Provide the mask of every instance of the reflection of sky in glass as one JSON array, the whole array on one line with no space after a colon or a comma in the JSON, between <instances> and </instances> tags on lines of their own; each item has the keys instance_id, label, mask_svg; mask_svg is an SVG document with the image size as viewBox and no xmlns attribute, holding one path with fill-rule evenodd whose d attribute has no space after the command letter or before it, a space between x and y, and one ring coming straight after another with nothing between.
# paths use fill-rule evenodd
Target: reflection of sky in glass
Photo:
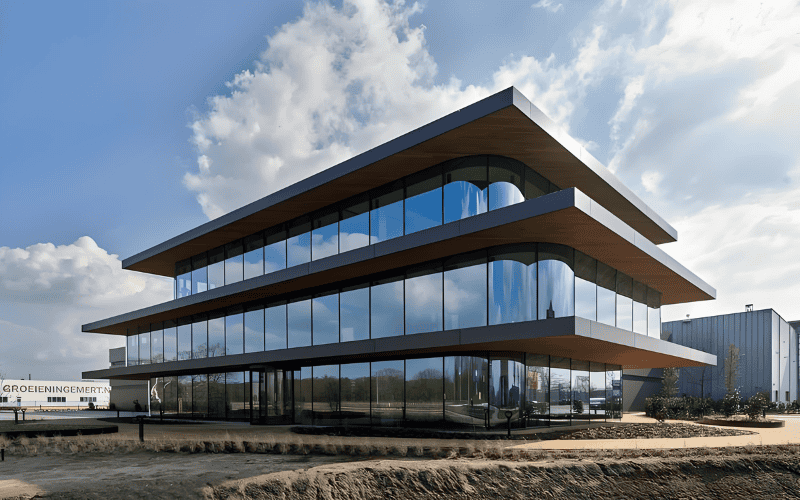
<instances>
[{"instance_id":1,"label":"reflection of sky in glass","mask_svg":"<svg viewBox=\"0 0 800 500\"><path fill-rule=\"evenodd\" d=\"M177 281L177 298L185 297L190 295L192 290L191 277L191 272L189 272L178 276Z\"/></svg>"},{"instance_id":2,"label":"reflection of sky in glass","mask_svg":"<svg viewBox=\"0 0 800 500\"><path fill-rule=\"evenodd\" d=\"M225 327L224 318L217 318L208 320L208 357L222 356L225 355L225 333L224 331Z\"/></svg>"},{"instance_id":3,"label":"reflection of sky in glass","mask_svg":"<svg viewBox=\"0 0 800 500\"><path fill-rule=\"evenodd\" d=\"M138 335L132 335L127 337L127 364L130 366L134 366L138 364Z\"/></svg>"},{"instance_id":4,"label":"reflection of sky in glass","mask_svg":"<svg viewBox=\"0 0 800 500\"><path fill-rule=\"evenodd\" d=\"M481 190L473 184L465 181L455 181L444 186L444 222L446 223L487 212L487 189Z\"/></svg>"},{"instance_id":5,"label":"reflection of sky in glass","mask_svg":"<svg viewBox=\"0 0 800 500\"><path fill-rule=\"evenodd\" d=\"M225 260L225 283L229 284L242 281L243 277L243 255L237 255L239 256L232 257Z\"/></svg>"},{"instance_id":6,"label":"reflection of sky in glass","mask_svg":"<svg viewBox=\"0 0 800 500\"><path fill-rule=\"evenodd\" d=\"M282 240L271 244L264 247L264 271L266 275L272 272L286 268L286 241Z\"/></svg>"},{"instance_id":7,"label":"reflection of sky in glass","mask_svg":"<svg viewBox=\"0 0 800 500\"><path fill-rule=\"evenodd\" d=\"M151 359L150 346L149 337L150 339L150 332L138 334L139 352L139 364L149 364Z\"/></svg>"},{"instance_id":8,"label":"reflection of sky in glass","mask_svg":"<svg viewBox=\"0 0 800 500\"><path fill-rule=\"evenodd\" d=\"M208 283L209 289L217 288L224 285L224 278L225 272L224 265L224 261L220 261L215 263L208 266Z\"/></svg>"},{"instance_id":9,"label":"reflection of sky in glass","mask_svg":"<svg viewBox=\"0 0 800 500\"><path fill-rule=\"evenodd\" d=\"M207 323L204 319L203 321L199 321L192 324L192 338L193 358L204 358L208 356L207 347L208 338Z\"/></svg>"},{"instance_id":10,"label":"reflection of sky in glass","mask_svg":"<svg viewBox=\"0 0 800 500\"><path fill-rule=\"evenodd\" d=\"M249 279L258 276L263 275L264 272L263 257L264 252L263 247L250 251L244 254L244 279Z\"/></svg>"},{"instance_id":11,"label":"reflection of sky in glass","mask_svg":"<svg viewBox=\"0 0 800 500\"><path fill-rule=\"evenodd\" d=\"M548 318L548 310L552 308L555 318L574 316L574 274L571 268L564 262L553 260L539 261L539 318L544 319Z\"/></svg>"},{"instance_id":12,"label":"reflection of sky in glass","mask_svg":"<svg viewBox=\"0 0 800 500\"><path fill-rule=\"evenodd\" d=\"M175 327L164 328L164 361L173 361L177 360L177 335Z\"/></svg>"},{"instance_id":13,"label":"reflection of sky in glass","mask_svg":"<svg viewBox=\"0 0 800 500\"><path fill-rule=\"evenodd\" d=\"M178 359L181 360L191 359L191 324L179 326L177 331L178 337Z\"/></svg>"},{"instance_id":14,"label":"reflection of sky in glass","mask_svg":"<svg viewBox=\"0 0 800 500\"><path fill-rule=\"evenodd\" d=\"M368 287L360 289L347 291L340 294L340 302L341 342L369 339L370 314L369 316L370 291Z\"/></svg>"},{"instance_id":15,"label":"reflection of sky in glass","mask_svg":"<svg viewBox=\"0 0 800 500\"><path fill-rule=\"evenodd\" d=\"M310 232L306 232L292 237L287 240L287 267L291 267L297 265L310 262L311 254L311 247L310 249L311 237Z\"/></svg>"},{"instance_id":16,"label":"reflection of sky in glass","mask_svg":"<svg viewBox=\"0 0 800 500\"><path fill-rule=\"evenodd\" d=\"M452 329L485 326L487 322L486 312L487 296L486 284L487 276L487 264L478 265L446 271L444 275L444 291L445 329Z\"/></svg>"},{"instance_id":17,"label":"reflection of sky in glass","mask_svg":"<svg viewBox=\"0 0 800 500\"><path fill-rule=\"evenodd\" d=\"M494 325L499 324L527 321L535 319L536 287L536 263L528 266L520 262L508 260L489 262L489 304L490 324Z\"/></svg>"},{"instance_id":18,"label":"reflection of sky in glass","mask_svg":"<svg viewBox=\"0 0 800 500\"><path fill-rule=\"evenodd\" d=\"M339 298L338 293L326 296L314 298L312 302L313 334L313 344L318 345L334 343L339 341L339 319L338 315L339 303Z\"/></svg>"},{"instance_id":19,"label":"reflection of sky in glass","mask_svg":"<svg viewBox=\"0 0 800 500\"><path fill-rule=\"evenodd\" d=\"M244 333L243 314L241 313L226 316L225 320L226 347L226 355L239 354L243 354L244 344Z\"/></svg>"},{"instance_id":20,"label":"reflection of sky in glass","mask_svg":"<svg viewBox=\"0 0 800 500\"><path fill-rule=\"evenodd\" d=\"M403 235L403 201L401 200L389 205L371 210L370 215L370 236L374 238L374 242L379 242L398 237Z\"/></svg>"},{"instance_id":21,"label":"reflection of sky in glass","mask_svg":"<svg viewBox=\"0 0 800 500\"><path fill-rule=\"evenodd\" d=\"M300 301L287 304L288 328L288 346L291 347L311 346L311 299Z\"/></svg>"},{"instance_id":22,"label":"reflection of sky in glass","mask_svg":"<svg viewBox=\"0 0 800 500\"><path fill-rule=\"evenodd\" d=\"M613 291L601 286L597 286L597 321L610 326L615 326L616 304L616 293Z\"/></svg>"},{"instance_id":23,"label":"reflection of sky in glass","mask_svg":"<svg viewBox=\"0 0 800 500\"><path fill-rule=\"evenodd\" d=\"M369 213L367 212L349 218L339 222L340 226L339 232L340 236L340 251L344 252L365 246L370 245L369 228Z\"/></svg>"},{"instance_id":24,"label":"reflection of sky in glass","mask_svg":"<svg viewBox=\"0 0 800 500\"><path fill-rule=\"evenodd\" d=\"M245 349L246 353L255 352L259 352L264 350L264 313L263 309L259 309L252 311L247 311L244 315Z\"/></svg>"},{"instance_id":25,"label":"reflection of sky in glass","mask_svg":"<svg viewBox=\"0 0 800 500\"><path fill-rule=\"evenodd\" d=\"M436 188L434 190L408 198L405 202L405 234L409 234L429 228L442 225L442 188Z\"/></svg>"},{"instance_id":26,"label":"reflection of sky in glass","mask_svg":"<svg viewBox=\"0 0 800 500\"><path fill-rule=\"evenodd\" d=\"M489 193L488 197L489 203L489 210L493 210L523 202L525 200L523 195L517 186L508 182L494 182L489 187Z\"/></svg>"},{"instance_id":27,"label":"reflection of sky in glass","mask_svg":"<svg viewBox=\"0 0 800 500\"><path fill-rule=\"evenodd\" d=\"M270 307L265 309L265 350L282 349L287 348L286 321L286 305Z\"/></svg>"},{"instance_id":28,"label":"reflection of sky in glass","mask_svg":"<svg viewBox=\"0 0 800 500\"><path fill-rule=\"evenodd\" d=\"M616 326L621 329L630 331L632 328L632 299L619 294L617 294L616 300L617 322Z\"/></svg>"},{"instance_id":29,"label":"reflection of sky in glass","mask_svg":"<svg viewBox=\"0 0 800 500\"><path fill-rule=\"evenodd\" d=\"M660 313L660 309L656 308L648 308L648 336L656 338L660 338L661 328Z\"/></svg>"},{"instance_id":30,"label":"reflection of sky in glass","mask_svg":"<svg viewBox=\"0 0 800 500\"><path fill-rule=\"evenodd\" d=\"M575 277L575 314L576 316L596 321L597 315L597 286L593 283L578 277Z\"/></svg>"},{"instance_id":31,"label":"reflection of sky in glass","mask_svg":"<svg viewBox=\"0 0 800 500\"><path fill-rule=\"evenodd\" d=\"M163 349L163 330L156 330L151 332L151 361L155 363L164 362Z\"/></svg>"},{"instance_id":32,"label":"reflection of sky in glass","mask_svg":"<svg viewBox=\"0 0 800 500\"><path fill-rule=\"evenodd\" d=\"M403 280L379 285L371 287L371 338L378 338L403 335L404 330L403 299Z\"/></svg>"},{"instance_id":33,"label":"reflection of sky in glass","mask_svg":"<svg viewBox=\"0 0 800 500\"><path fill-rule=\"evenodd\" d=\"M208 280L207 267L202 267L192 271L192 293L198 293L206 291L208 288Z\"/></svg>"},{"instance_id":34,"label":"reflection of sky in glass","mask_svg":"<svg viewBox=\"0 0 800 500\"><path fill-rule=\"evenodd\" d=\"M438 331L442 331L442 273L434 274L407 279L405 285L406 308L405 312L406 334Z\"/></svg>"},{"instance_id":35,"label":"reflection of sky in glass","mask_svg":"<svg viewBox=\"0 0 800 500\"><path fill-rule=\"evenodd\" d=\"M338 222L319 228L313 230L311 239L312 245L312 260L316 260L330 256L335 255L339 252L338 243L338 233L339 231Z\"/></svg>"},{"instance_id":36,"label":"reflection of sky in glass","mask_svg":"<svg viewBox=\"0 0 800 500\"><path fill-rule=\"evenodd\" d=\"M633 331L640 334L647 335L648 331L647 306L645 304L634 301L633 304Z\"/></svg>"}]
</instances>

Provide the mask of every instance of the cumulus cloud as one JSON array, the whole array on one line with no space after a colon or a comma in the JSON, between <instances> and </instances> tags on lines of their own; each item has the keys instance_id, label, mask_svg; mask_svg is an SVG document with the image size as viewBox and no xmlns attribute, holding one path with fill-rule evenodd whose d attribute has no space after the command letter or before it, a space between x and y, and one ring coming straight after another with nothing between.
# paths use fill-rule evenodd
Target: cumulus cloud
<instances>
[{"instance_id":1,"label":"cumulus cloud","mask_svg":"<svg viewBox=\"0 0 800 500\"><path fill-rule=\"evenodd\" d=\"M81 333L81 325L172 299L172 284L170 280L122 270L119 258L98 246L91 238L85 236L68 245L37 244L24 248L0 247L0 336L4 341L3 356L0 360L0 371L13 378L23 377L30 373L37 378L80 379L81 371L107 367L107 349L124 345L121 338Z\"/></svg>"},{"instance_id":2,"label":"cumulus cloud","mask_svg":"<svg viewBox=\"0 0 800 500\"><path fill-rule=\"evenodd\" d=\"M555 13L563 9L563 5L560 3L555 3L551 0L541 0L530 7L534 8L538 8L546 10L552 13Z\"/></svg>"}]
</instances>

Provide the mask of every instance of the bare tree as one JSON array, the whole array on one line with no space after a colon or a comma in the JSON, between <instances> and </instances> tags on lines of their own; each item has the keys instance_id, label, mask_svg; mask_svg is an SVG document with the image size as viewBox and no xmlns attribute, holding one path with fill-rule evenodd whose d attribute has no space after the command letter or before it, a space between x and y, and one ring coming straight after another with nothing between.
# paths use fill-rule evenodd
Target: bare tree
<instances>
[{"instance_id":1,"label":"bare tree","mask_svg":"<svg viewBox=\"0 0 800 500\"><path fill-rule=\"evenodd\" d=\"M679 372L677 368L673 367L668 367L663 369L662 388L663 395L670 398L676 396L678 391L678 384Z\"/></svg>"},{"instance_id":2,"label":"bare tree","mask_svg":"<svg viewBox=\"0 0 800 500\"><path fill-rule=\"evenodd\" d=\"M727 394L731 394L735 391L739 373L739 363L740 355L739 348L734 344L729 344L728 355L724 363L724 380Z\"/></svg>"}]
</instances>

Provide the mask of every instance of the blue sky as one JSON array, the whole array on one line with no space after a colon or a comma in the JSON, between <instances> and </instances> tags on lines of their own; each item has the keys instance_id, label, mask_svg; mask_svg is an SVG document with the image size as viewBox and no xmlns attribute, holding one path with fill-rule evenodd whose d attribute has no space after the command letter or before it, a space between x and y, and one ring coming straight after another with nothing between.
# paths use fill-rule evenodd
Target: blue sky
<instances>
[{"instance_id":1,"label":"blue sky","mask_svg":"<svg viewBox=\"0 0 800 500\"><path fill-rule=\"evenodd\" d=\"M105 366L107 348L122 345L122 340L80 333L80 324L171 299L171 284L163 279L120 270L120 260L506 87L515 85L679 230L679 241L662 248L718 289L718 301L664 308L664 320L738 311L747 303L776 310L788 320L800 318L797 246L800 241L800 147L797 142L800 103L799 8L791 2L619 1L572 2L553 0L493 3L477 2L384 3L377 0L338 2L23 2L0 0L0 147L0 338L9 339L0 359L0 371L16 377L32 372L34 378L78 378L80 371Z\"/></svg>"}]
</instances>

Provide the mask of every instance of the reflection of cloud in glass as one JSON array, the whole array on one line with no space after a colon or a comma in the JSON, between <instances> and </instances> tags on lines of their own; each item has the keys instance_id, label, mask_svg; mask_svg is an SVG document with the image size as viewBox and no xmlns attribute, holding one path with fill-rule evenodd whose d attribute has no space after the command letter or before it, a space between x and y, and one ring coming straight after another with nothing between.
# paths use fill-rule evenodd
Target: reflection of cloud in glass
<instances>
[{"instance_id":1,"label":"reflection of cloud in glass","mask_svg":"<svg viewBox=\"0 0 800 500\"><path fill-rule=\"evenodd\" d=\"M523 195L517 186L508 182L495 182L489 186L489 197L490 205L489 209L493 210L519 203L525 201Z\"/></svg>"},{"instance_id":2,"label":"reflection of cloud in glass","mask_svg":"<svg viewBox=\"0 0 800 500\"><path fill-rule=\"evenodd\" d=\"M486 312L487 306L486 287L487 273L485 264L447 271L444 275L444 295L445 329L465 328L486 325Z\"/></svg>"},{"instance_id":3,"label":"reflection of cloud in glass","mask_svg":"<svg viewBox=\"0 0 800 500\"><path fill-rule=\"evenodd\" d=\"M310 233L303 233L303 234L289 238L287 241L287 263L288 267L309 262L311 257L310 250Z\"/></svg>"},{"instance_id":4,"label":"reflection of cloud in glass","mask_svg":"<svg viewBox=\"0 0 800 500\"><path fill-rule=\"evenodd\" d=\"M406 334L436 331L442 330L442 273L437 273L429 275L406 279L406 307L405 312Z\"/></svg>"},{"instance_id":5,"label":"reflection of cloud in glass","mask_svg":"<svg viewBox=\"0 0 800 500\"><path fill-rule=\"evenodd\" d=\"M489 324L500 324L527 321L535 319L536 277L536 263L527 266L520 262L508 260L490 262L489 266L490 294L489 298L491 315Z\"/></svg>"},{"instance_id":6,"label":"reflection of cloud in glass","mask_svg":"<svg viewBox=\"0 0 800 500\"><path fill-rule=\"evenodd\" d=\"M371 328L372 338L378 338L392 336L403 335L404 330L403 299L403 280L374 286L371 289Z\"/></svg>"},{"instance_id":7,"label":"reflection of cloud in glass","mask_svg":"<svg viewBox=\"0 0 800 500\"><path fill-rule=\"evenodd\" d=\"M312 248L312 258L316 260L329 256L335 255L339 252L338 239L338 224L333 224L319 229L315 229L311 236Z\"/></svg>"}]
</instances>

